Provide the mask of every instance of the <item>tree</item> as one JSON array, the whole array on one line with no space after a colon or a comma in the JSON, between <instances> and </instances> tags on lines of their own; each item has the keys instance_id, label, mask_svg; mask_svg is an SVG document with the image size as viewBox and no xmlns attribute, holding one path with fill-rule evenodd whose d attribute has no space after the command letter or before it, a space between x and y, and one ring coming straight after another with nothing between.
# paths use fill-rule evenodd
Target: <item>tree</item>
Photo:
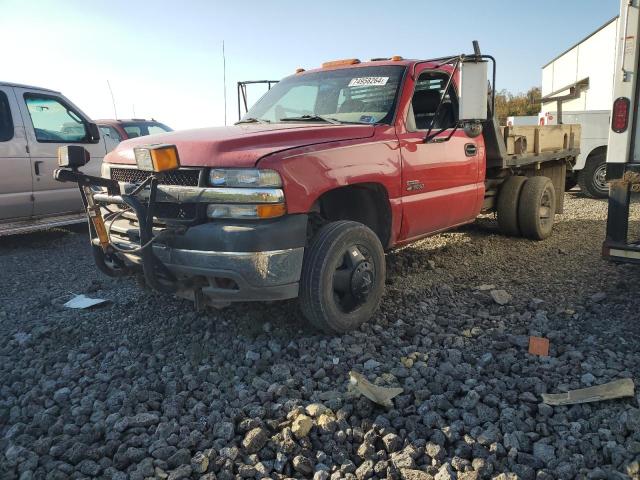
<instances>
[{"instance_id":1,"label":"tree","mask_svg":"<svg viewBox=\"0 0 640 480\"><path fill-rule=\"evenodd\" d=\"M521 116L536 115L540 112L541 98L541 91L539 87L532 87L525 93L513 94L504 89L498 92L495 99L496 113L499 123L504 125L508 116Z\"/></svg>"}]
</instances>

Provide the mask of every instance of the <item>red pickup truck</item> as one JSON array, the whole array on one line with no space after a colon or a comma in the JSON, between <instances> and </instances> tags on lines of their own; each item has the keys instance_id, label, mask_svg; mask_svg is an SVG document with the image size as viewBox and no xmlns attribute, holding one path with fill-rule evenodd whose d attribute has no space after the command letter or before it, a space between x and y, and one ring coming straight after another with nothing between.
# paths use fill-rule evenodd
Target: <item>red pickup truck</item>
<instances>
[{"instance_id":1,"label":"red pickup truck","mask_svg":"<svg viewBox=\"0 0 640 480\"><path fill-rule=\"evenodd\" d=\"M560 212L566 169L578 155L579 131L573 126L525 127L519 132L499 127L493 115L493 100L487 78L491 61L495 80L495 60L477 53L429 60L408 60L396 57L361 62L356 59L328 62L317 69L297 72L276 84L233 126L168 133L124 141L104 159L101 178L84 176L66 160L57 174L60 181L78 181L85 194L90 216L103 215L105 228L98 222L90 223L94 255L100 269L111 276L139 273L155 289L192 299L199 305L245 301L299 298L303 315L315 326L333 332L349 331L371 317L379 306L385 285L384 251L472 221L482 212L496 211L501 229L506 234L542 240L551 233L555 213Z\"/></svg>"}]
</instances>

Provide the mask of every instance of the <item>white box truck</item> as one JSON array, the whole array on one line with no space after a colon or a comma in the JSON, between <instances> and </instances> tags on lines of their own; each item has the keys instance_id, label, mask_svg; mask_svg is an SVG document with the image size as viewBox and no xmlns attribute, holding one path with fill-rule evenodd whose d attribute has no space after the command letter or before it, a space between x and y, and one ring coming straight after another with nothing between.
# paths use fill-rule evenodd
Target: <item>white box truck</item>
<instances>
[{"instance_id":1,"label":"white box truck","mask_svg":"<svg viewBox=\"0 0 640 480\"><path fill-rule=\"evenodd\" d=\"M568 123L581 125L581 152L572 171L567 173L567 184L568 190L578 183L585 195L596 198L606 198L608 191L606 180L606 157L614 70L616 35L619 17L615 17L590 35L565 51L542 67L542 102L539 123L544 124Z\"/></svg>"},{"instance_id":2,"label":"white box truck","mask_svg":"<svg viewBox=\"0 0 640 480\"><path fill-rule=\"evenodd\" d=\"M640 59L640 18L639 9L640 0L621 0L620 21L617 38L614 91L607 157L607 178L609 185L608 216L605 241L603 245L603 256L611 260L640 263L640 235L629 233L629 215L632 193L640 191L640 123L638 119L638 109L640 98L638 75L638 67Z\"/></svg>"}]
</instances>

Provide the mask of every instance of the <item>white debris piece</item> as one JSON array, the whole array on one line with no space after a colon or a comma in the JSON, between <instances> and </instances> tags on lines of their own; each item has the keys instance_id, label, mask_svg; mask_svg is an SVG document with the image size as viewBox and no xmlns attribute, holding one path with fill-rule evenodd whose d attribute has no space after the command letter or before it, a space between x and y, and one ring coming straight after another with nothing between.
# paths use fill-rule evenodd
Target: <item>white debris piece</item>
<instances>
[{"instance_id":1,"label":"white debris piece","mask_svg":"<svg viewBox=\"0 0 640 480\"><path fill-rule=\"evenodd\" d=\"M80 309L84 309L92 307L109 301L105 299L91 298L86 296L82 294L76 296L63 305L68 308Z\"/></svg>"}]
</instances>

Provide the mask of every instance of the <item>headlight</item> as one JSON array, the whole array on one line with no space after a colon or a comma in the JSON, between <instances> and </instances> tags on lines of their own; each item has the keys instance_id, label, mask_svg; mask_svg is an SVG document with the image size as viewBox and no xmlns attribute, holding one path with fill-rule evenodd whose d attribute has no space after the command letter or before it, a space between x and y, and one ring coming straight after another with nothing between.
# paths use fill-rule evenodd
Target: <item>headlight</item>
<instances>
[{"instance_id":1,"label":"headlight","mask_svg":"<svg viewBox=\"0 0 640 480\"><path fill-rule=\"evenodd\" d=\"M111 178L110 171L110 164L103 162L101 165L101 177L106 178Z\"/></svg>"},{"instance_id":2,"label":"headlight","mask_svg":"<svg viewBox=\"0 0 640 480\"><path fill-rule=\"evenodd\" d=\"M249 204L245 205L239 204L209 204L207 207L207 217L214 219L227 219L231 218L238 219L262 219L279 217L286 213L286 207L282 202L277 204Z\"/></svg>"},{"instance_id":3,"label":"headlight","mask_svg":"<svg viewBox=\"0 0 640 480\"><path fill-rule=\"evenodd\" d=\"M236 187L240 188L245 187L282 187L282 181L280 175L275 170L261 169L211 169L209 176L209 181L212 186L221 187Z\"/></svg>"}]
</instances>

